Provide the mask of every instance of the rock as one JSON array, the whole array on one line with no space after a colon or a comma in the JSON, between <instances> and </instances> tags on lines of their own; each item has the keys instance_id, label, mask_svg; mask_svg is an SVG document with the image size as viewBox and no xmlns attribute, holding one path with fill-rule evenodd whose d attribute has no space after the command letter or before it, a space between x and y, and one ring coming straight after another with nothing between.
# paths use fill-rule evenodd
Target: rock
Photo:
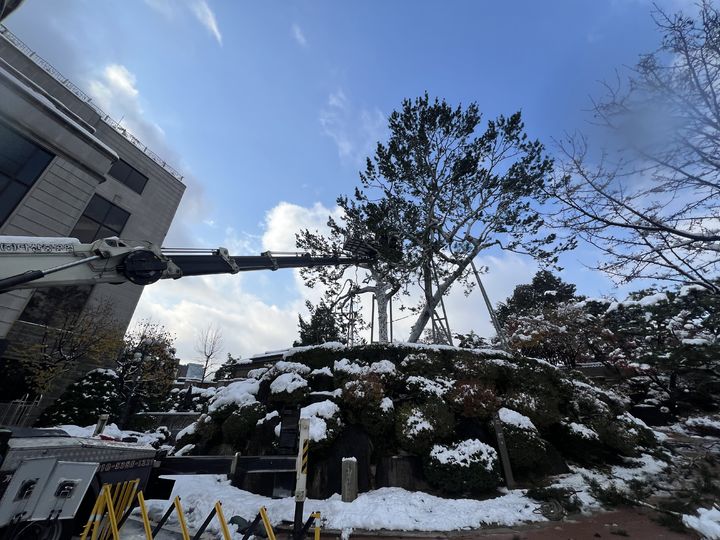
<instances>
[{"instance_id":1,"label":"rock","mask_svg":"<svg viewBox=\"0 0 720 540\"><path fill-rule=\"evenodd\" d=\"M370 468L370 458L372 451L372 443L367 433L358 426L351 425L346 427L329 448L314 453L311 445L309 458L308 497L318 499L324 499L335 493L341 493L342 485L342 457L354 457L357 461L358 487L359 492L365 492L369 490L371 485Z\"/></svg>"},{"instance_id":2,"label":"rock","mask_svg":"<svg viewBox=\"0 0 720 540\"><path fill-rule=\"evenodd\" d=\"M421 460L419 457L411 455L395 455L380 458L377 468L376 477L376 487L399 487L411 491L428 491L430 488L424 477Z\"/></svg>"}]
</instances>

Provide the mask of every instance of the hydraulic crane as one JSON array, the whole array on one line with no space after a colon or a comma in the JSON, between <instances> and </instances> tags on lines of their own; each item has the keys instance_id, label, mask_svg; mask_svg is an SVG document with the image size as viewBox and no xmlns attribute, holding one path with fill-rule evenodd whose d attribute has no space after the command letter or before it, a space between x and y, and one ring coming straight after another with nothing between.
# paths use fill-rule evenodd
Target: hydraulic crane
<instances>
[{"instance_id":1,"label":"hydraulic crane","mask_svg":"<svg viewBox=\"0 0 720 540\"><path fill-rule=\"evenodd\" d=\"M350 255L325 255L315 256L305 253L281 253L265 252L256 256L231 256L226 249L161 248L151 243L110 238L101 239L89 244L84 244L73 238L48 238L0 236L0 293L16 289L56 286L108 283L117 284L128 282L143 286L154 283L161 279L176 279L189 276L228 274L257 270L277 270L283 268L302 268L322 266L363 265L372 263L378 255L374 249L356 241L347 242L345 246L352 246L354 253Z\"/></svg>"}]
</instances>

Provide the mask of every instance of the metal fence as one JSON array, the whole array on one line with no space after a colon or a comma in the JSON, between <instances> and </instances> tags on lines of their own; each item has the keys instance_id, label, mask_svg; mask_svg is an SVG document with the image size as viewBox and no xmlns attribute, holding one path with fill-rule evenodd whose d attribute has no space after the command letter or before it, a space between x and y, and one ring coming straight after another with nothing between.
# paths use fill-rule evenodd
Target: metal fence
<instances>
[{"instance_id":1,"label":"metal fence","mask_svg":"<svg viewBox=\"0 0 720 540\"><path fill-rule=\"evenodd\" d=\"M28 424L32 414L39 405L42 399L42 395L32 398L27 394L23 398L7 402L0 402L0 425L26 427Z\"/></svg>"},{"instance_id":2,"label":"metal fence","mask_svg":"<svg viewBox=\"0 0 720 540\"><path fill-rule=\"evenodd\" d=\"M77 97L89 106L100 116L101 120L110 126L165 170L177 179L182 181L183 177L180 173L128 131L96 105L89 96L72 82L60 73L57 69L31 49L8 29L0 23L0 34L35 63Z\"/></svg>"}]
</instances>

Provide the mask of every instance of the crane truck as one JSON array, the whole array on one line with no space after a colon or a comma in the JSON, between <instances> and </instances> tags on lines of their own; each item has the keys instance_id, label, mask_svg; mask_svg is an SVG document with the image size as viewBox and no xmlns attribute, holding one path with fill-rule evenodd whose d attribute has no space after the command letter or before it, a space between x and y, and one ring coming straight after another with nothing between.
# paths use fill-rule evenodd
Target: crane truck
<instances>
[{"instance_id":1,"label":"crane truck","mask_svg":"<svg viewBox=\"0 0 720 540\"><path fill-rule=\"evenodd\" d=\"M70 536L87 518L103 484L138 479L142 490L158 493L163 483L160 474L215 473L232 471L238 457L189 458L167 457L153 448L116 441L73 437L61 430L6 427L0 426L0 540L59 540ZM231 256L226 249L165 249L149 242L107 238L84 244L73 238L0 236L0 294L19 289L76 285L133 283L142 287L164 279L177 279L190 276L239 273L246 271L345 265L367 265L377 258L377 251L363 242L352 239L344 244L349 255L313 255L305 253L278 253L266 252L256 256Z\"/></svg>"}]
</instances>

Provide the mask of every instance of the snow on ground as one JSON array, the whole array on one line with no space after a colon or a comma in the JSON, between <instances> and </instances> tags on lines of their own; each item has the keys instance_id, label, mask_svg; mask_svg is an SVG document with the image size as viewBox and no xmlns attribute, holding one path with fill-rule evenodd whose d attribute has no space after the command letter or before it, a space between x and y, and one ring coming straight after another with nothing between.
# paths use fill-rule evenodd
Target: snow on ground
<instances>
[{"instance_id":1,"label":"snow on ground","mask_svg":"<svg viewBox=\"0 0 720 540\"><path fill-rule=\"evenodd\" d=\"M705 538L709 540L720 540L720 508L716 507L707 509L701 508L697 510L698 516L683 515L682 519L683 524L701 534Z\"/></svg>"},{"instance_id":2,"label":"snow on ground","mask_svg":"<svg viewBox=\"0 0 720 540\"><path fill-rule=\"evenodd\" d=\"M353 502L344 503L337 494L326 500L306 500L305 505L305 514L320 510L323 520L323 527L347 531L351 529L425 531L446 531L475 528L491 525L510 526L525 522L546 521L541 515L533 513L538 504L524 496L522 490L514 490L496 498L484 500L460 499L444 499L420 492L412 492L399 488L383 488L362 494ZM293 520L295 504L294 498L274 499L253 494L230 486L229 482L213 476L177 476L173 495L179 495L186 510L188 525L193 529L197 529L217 501L222 501L224 515L228 520L235 514L252 521L261 506L266 506L272 525ZM151 519L158 519L167 508L168 501L148 501ZM217 532L217 525L214 521L210 528Z\"/></svg>"},{"instance_id":3,"label":"snow on ground","mask_svg":"<svg viewBox=\"0 0 720 540\"><path fill-rule=\"evenodd\" d=\"M341 530L349 534L353 529L376 530L430 531L447 531L499 526L513 526L523 523L547 521L540 513L536 513L540 503L526 497L524 490L505 490L497 497L485 500L441 498L421 492L412 492L399 488L382 488L359 495L354 502L344 503L337 494L325 500L306 500L305 514L321 511L324 528ZM295 498L273 499L235 488L222 475L172 476L176 481L173 494L181 497L190 529L197 529L217 501L221 501L226 519L238 515L250 521L255 517L261 506L266 506L272 525L293 521ZM660 475L668 464L644 453L640 458L628 461L628 466L614 466L609 473L572 466L572 473L556 477L554 486L572 488L582 503L584 513L600 509L602 505L588 493L588 479L597 480L603 488L612 485L622 489L630 479L652 479ZM150 517L157 521L168 507L169 501L149 501ZM685 516L691 520L703 521L704 526L716 519L717 510L701 511L699 517ZM219 532L214 520L209 530Z\"/></svg>"},{"instance_id":4,"label":"snow on ground","mask_svg":"<svg viewBox=\"0 0 720 540\"><path fill-rule=\"evenodd\" d=\"M618 465L612 467L609 473L570 465L571 473L558 476L552 486L570 488L575 491L582 505L582 512L584 513L601 508L601 504L591 496L588 490L588 479L596 480L602 488L607 488L613 486L624 491L629 480L651 480L656 479L667 468L668 464L647 454L643 454L638 458L626 458L627 466Z\"/></svg>"}]
</instances>

